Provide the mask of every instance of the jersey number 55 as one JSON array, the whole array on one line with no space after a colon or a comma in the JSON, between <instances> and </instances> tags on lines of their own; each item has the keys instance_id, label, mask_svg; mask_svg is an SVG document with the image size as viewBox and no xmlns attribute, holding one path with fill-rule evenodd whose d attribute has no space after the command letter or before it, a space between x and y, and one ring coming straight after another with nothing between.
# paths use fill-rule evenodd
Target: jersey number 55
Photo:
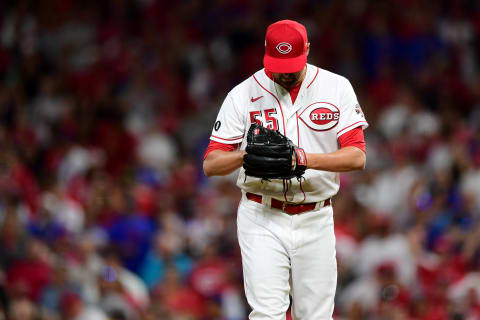
<instances>
[{"instance_id":1,"label":"jersey number 55","mask_svg":"<svg viewBox=\"0 0 480 320\"><path fill-rule=\"evenodd\" d=\"M251 111L250 114L250 119L251 123L257 122L258 124L263 126L269 129L276 130L278 130L278 119L271 115L276 115L277 113L275 107L270 109Z\"/></svg>"}]
</instances>

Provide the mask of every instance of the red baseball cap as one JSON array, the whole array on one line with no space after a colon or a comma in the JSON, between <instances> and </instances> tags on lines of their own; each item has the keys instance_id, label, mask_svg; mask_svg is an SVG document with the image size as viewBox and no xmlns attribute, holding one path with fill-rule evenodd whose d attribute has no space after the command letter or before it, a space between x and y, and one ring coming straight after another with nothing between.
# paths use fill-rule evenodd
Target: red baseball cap
<instances>
[{"instance_id":1,"label":"red baseball cap","mask_svg":"<svg viewBox=\"0 0 480 320\"><path fill-rule=\"evenodd\" d=\"M265 42L264 66L267 71L278 73L293 73L302 70L307 61L307 45L308 41L306 29L303 25L295 21L289 20L282 20L272 24L267 28Z\"/></svg>"}]
</instances>

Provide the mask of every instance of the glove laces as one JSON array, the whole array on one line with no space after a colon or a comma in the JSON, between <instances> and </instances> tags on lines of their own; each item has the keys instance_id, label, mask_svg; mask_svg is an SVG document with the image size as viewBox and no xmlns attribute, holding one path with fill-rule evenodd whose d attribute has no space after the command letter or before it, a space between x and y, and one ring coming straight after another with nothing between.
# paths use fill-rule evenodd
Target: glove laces
<instances>
[{"instance_id":1,"label":"glove laces","mask_svg":"<svg viewBox=\"0 0 480 320\"><path fill-rule=\"evenodd\" d=\"M286 202L289 202L287 195L289 189L289 185L291 185L291 178L289 179L282 179L283 190L284 198ZM300 189L303 195L303 200L300 202L303 203L306 199L306 194L304 190L303 191L302 180L304 181L307 179L306 178L302 176L300 177L296 177L296 178L299 183ZM271 181L270 179L262 178L261 181L262 184L265 181L269 182ZM244 177L244 183L246 182L247 178L246 174Z\"/></svg>"},{"instance_id":2,"label":"glove laces","mask_svg":"<svg viewBox=\"0 0 480 320\"><path fill-rule=\"evenodd\" d=\"M286 202L290 202L289 201L287 197L287 194L289 190L289 185L291 185L291 178L289 179L282 179L283 189L284 198ZM301 176L302 177L296 177L296 178L299 183L300 189L303 195L303 200L300 202L303 203L306 199L306 195L302 185L302 180L304 181L306 180L305 177ZM293 196L292 201L294 197L295 196Z\"/></svg>"},{"instance_id":3,"label":"glove laces","mask_svg":"<svg viewBox=\"0 0 480 320\"><path fill-rule=\"evenodd\" d=\"M303 189L302 182L302 178L304 182L306 179L306 178L302 176L298 178L297 178L299 182L300 188L301 192L302 191L304 199L303 197L303 200L301 202L303 203L306 199L306 195L304 190Z\"/></svg>"},{"instance_id":4,"label":"glove laces","mask_svg":"<svg viewBox=\"0 0 480 320\"><path fill-rule=\"evenodd\" d=\"M288 202L287 195L287 194L289 187L289 183L291 183L291 179L282 179L283 187L283 191L285 202Z\"/></svg>"}]
</instances>

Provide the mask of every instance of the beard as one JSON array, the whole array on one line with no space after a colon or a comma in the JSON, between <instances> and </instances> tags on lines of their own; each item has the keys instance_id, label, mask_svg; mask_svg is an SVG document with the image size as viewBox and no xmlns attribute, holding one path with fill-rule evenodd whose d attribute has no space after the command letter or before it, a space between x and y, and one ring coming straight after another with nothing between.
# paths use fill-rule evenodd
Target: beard
<instances>
[{"instance_id":1,"label":"beard","mask_svg":"<svg viewBox=\"0 0 480 320\"><path fill-rule=\"evenodd\" d=\"M286 89L290 89L294 87L298 84L299 80L298 78L282 77L280 77L275 79L278 84L279 84Z\"/></svg>"},{"instance_id":2,"label":"beard","mask_svg":"<svg viewBox=\"0 0 480 320\"><path fill-rule=\"evenodd\" d=\"M304 69L298 72L294 73L288 73L280 74L282 73L274 74L273 77L275 82L280 85L284 88L288 90L292 89L293 88L299 84L303 79L305 72L305 67Z\"/></svg>"}]
</instances>

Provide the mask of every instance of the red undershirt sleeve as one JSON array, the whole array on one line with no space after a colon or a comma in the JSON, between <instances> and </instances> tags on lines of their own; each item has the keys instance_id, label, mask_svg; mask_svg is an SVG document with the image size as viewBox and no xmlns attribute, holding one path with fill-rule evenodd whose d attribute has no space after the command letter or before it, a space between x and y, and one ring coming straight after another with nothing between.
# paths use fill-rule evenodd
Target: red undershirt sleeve
<instances>
[{"instance_id":1,"label":"red undershirt sleeve","mask_svg":"<svg viewBox=\"0 0 480 320\"><path fill-rule=\"evenodd\" d=\"M232 151L236 150L240 144L239 143L233 144L226 144L210 140L210 142L204 154L203 159L204 160L211 151L216 150L222 150L231 152Z\"/></svg>"},{"instance_id":2,"label":"red undershirt sleeve","mask_svg":"<svg viewBox=\"0 0 480 320\"><path fill-rule=\"evenodd\" d=\"M344 133L338 138L339 144L340 142L340 147L343 148L349 146L354 146L360 149L365 153L366 153L366 145L365 143L363 131L361 127L357 127Z\"/></svg>"}]
</instances>

